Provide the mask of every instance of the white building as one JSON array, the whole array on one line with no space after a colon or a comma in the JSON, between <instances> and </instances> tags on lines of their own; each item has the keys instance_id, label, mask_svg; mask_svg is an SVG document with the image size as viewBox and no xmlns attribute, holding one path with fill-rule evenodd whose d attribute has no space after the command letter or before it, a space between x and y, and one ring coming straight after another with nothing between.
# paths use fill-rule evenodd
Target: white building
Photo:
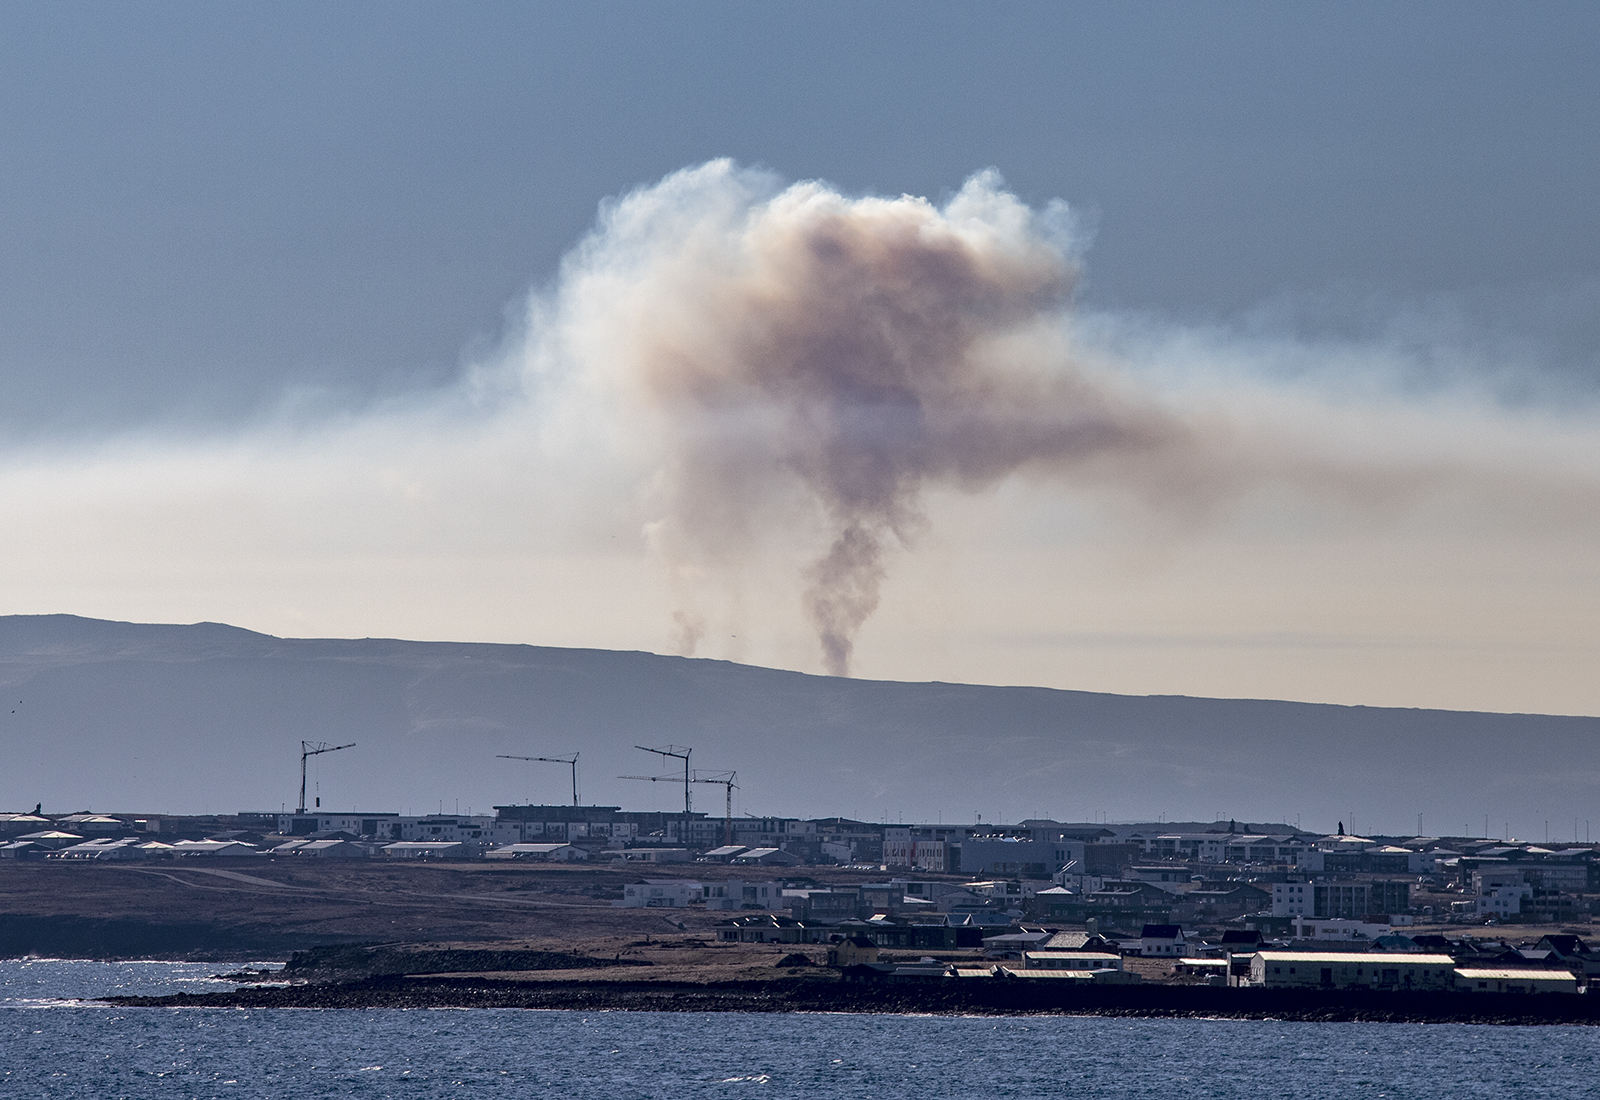
<instances>
[{"instance_id":1,"label":"white building","mask_svg":"<svg viewBox=\"0 0 1600 1100\"><path fill-rule=\"evenodd\" d=\"M1493 886L1481 892L1476 900L1475 911L1478 917L1503 919L1520 914L1524 899L1532 899L1532 887L1524 883Z\"/></svg>"},{"instance_id":2,"label":"white building","mask_svg":"<svg viewBox=\"0 0 1600 1100\"><path fill-rule=\"evenodd\" d=\"M1188 946L1181 927L1177 925L1145 925L1139 941L1141 957L1185 957L1188 953Z\"/></svg>"},{"instance_id":3,"label":"white building","mask_svg":"<svg viewBox=\"0 0 1600 1100\"><path fill-rule=\"evenodd\" d=\"M514 843L492 849L485 854L486 859L562 862L588 860L588 853L584 848L562 843Z\"/></svg>"},{"instance_id":4,"label":"white building","mask_svg":"<svg viewBox=\"0 0 1600 1100\"><path fill-rule=\"evenodd\" d=\"M1064 951L1024 951L1021 956L1025 969L1069 970L1076 971L1123 970L1123 960L1120 955L1094 952Z\"/></svg>"},{"instance_id":5,"label":"white building","mask_svg":"<svg viewBox=\"0 0 1600 1100\"><path fill-rule=\"evenodd\" d=\"M944 840L902 836L891 837L886 835L884 843L883 862L887 868L904 868L934 873L945 873L948 866L949 843Z\"/></svg>"},{"instance_id":6,"label":"white building","mask_svg":"<svg viewBox=\"0 0 1600 1100\"><path fill-rule=\"evenodd\" d=\"M1381 936L1390 934L1390 925L1344 918L1312 918L1298 917L1291 926L1291 934L1295 939L1341 941L1374 940Z\"/></svg>"},{"instance_id":7,"label":"white building","mask_svg":"<svg viewBox=\"0 0 1600 1100\"><path fill-rule=\"evenodd\" d=\"M1302 882L1298 883L1272 883L1272 916L1277 917L1308 917L1314 915L1314 891L1310 884Z\"/></svg>"},{"instance_id":8,"label":"white building","mask_svg":"<svg viewBox=\"0 0 1600 1100\"><path fill-rule=\"evenodd\" d=\"M1514 968L1507 969L1462 967L1455 970L1455 989L1467 992L1488 993L1579 993L1579 980L1570 971Z\"/></svg>"},{"instance_id":9,"label":"white building","mask_svg":"<svg viewBox=\"0 0 1600 1100\"><path fill-rule=\"evenodd\" d=\"M704 900L704 889L701 883L683 880L648 880L625 885L623 899L616 904L622 907L676 908L686 908L693 902Z\"/></svg>"},{"instance_id":10,"label":"white building","mask_svg":"<svg viewBox=\"0 0 1600 1100\"><path fill-rule=\"evenodd\" d=\"M746 882L739 880L702 883L702 896L707 909L726 910L753 909L776 910L784 909L783 896L783 883L774 881L764 882Z\"/></svg>"},{"instance_id":11,"label":"white building","mask_svg":"<svg viewBox=\"0 0 1600 1100\"><path fill-rule=\"evenodd\" d=\"M612 853L613 857L628 862L663 863L689 862L690 857L689 850L685 848L669 847L626 848Z\"/></svg>"},{"instance_id":12,"label":"white building","mask_svg":"<svg viewBox=\"0 0 1600 1100\"><path fill-rule=\"evenodd\" d=\"M1251 956L1249 986L1265 988L1349 988L1447 990L1453 988L1455 980L1455 961L1450 955L1347 952L1295 952L1263 951Z\"/></svg>"}]
</instances>

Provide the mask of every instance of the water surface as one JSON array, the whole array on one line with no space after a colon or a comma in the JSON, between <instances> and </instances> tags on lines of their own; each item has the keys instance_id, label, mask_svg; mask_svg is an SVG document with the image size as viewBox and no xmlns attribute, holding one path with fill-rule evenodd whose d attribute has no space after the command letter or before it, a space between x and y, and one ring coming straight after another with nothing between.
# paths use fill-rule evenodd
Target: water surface
<instances>
[{"instance_id":1,"label":"water surface","mask_svg":"<svg viewBox=\"0 0 1600 1100\"><path fill-rule=\"evenodd\" d=\"M1092 1017L930 1017L847 1014L705 1014L498 1010L123 1009L74 1001L99 994L154 993L232 988L209 978L217 964L34 961L0 962L0 1094L6 1097L251 1098L558 1096L562 1100L627 1100L658 1097L883 1098L1208 1098L1440 1097L1448 1100L1592 1097L1600 1087L1600 1028L1342 1023L1318 1024L1236 1020L1135 1020Z\"/></svg>"}]
</instances>

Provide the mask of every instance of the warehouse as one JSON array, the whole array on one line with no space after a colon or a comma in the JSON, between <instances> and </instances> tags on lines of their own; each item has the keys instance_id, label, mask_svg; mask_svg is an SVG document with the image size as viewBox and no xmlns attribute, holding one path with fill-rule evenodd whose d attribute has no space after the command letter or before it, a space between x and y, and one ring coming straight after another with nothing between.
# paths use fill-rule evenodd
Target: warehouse
<instances>
[{"instance_id":1,"label":"warehouse","mask_svg":"<svg viewBox=\"0 0 1600 1100\"><path fill-rule=\"evenodd\" d=\"M1252 956L1248 986L1264 988L1350 988L1444 990L1453 989L1455 961L1450 955L1386 953L1262 951Z\"/></svg>"}]
</instances>

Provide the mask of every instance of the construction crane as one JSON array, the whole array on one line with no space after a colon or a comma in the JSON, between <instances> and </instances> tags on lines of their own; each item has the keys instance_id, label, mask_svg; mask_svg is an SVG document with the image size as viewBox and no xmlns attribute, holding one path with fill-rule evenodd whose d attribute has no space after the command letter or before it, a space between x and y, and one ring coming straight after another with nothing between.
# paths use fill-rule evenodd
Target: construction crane
<instances>
[{"instance_id":1,"label":"construction crane","mask_svg":"<svg viewBox=\"0 0 1600 1100\"><path fill-rule=\"evenodd\" d=\"M690 782L723 785L726 789L726 799L723 844L732 844L732 792L737 788L735 771L730 771L712 776L702 777L696 775Z\"/></svg>"},{"instance_id":2,"label":"construction crane","mask_svg":"<svg viewBox=\"0 0 1600 1100\"><path fill-rule=\"evenodd\" d=\"M311 742L302 740L301 764L301 780L298 807L295 813L306 814L307 759L312 756L354 747L356 743L350 743L332 746L324 742ZM317 800L320 809L320 795Z\"/></svg>"},{"instance_id":3,"label":"construction crane","mask_svg":"<svg viewBox=\"0 0 1600 1100\"><path fill-rule=\"evenodd\" d=\"M538 756L521 756L501 754L497 754L496 758L510 759L533 762L549 762L566 764L571 767L572 806L577 807L579 802L577 771L577 765L580 753L576 752L553 758Z\"/></svg>"},{"instance_id":4,"label":"construction crane","mask_svg":"<svg viewBox=\"0 0 1600 1100\"><path fill-rule=\"evenodd\" d=\"M650 748L643 746L634 746L638 749L664 757L683 760L683 773L681 777L684 791L684 813L680 837L682 843L687 844L691 805L691 783L690 758L692 748L670 744L664 748ZM624 776L619 778L653 782L668 781L677 782L680 778L676 775L664 776Z\"/></svg>"}]
</instances>

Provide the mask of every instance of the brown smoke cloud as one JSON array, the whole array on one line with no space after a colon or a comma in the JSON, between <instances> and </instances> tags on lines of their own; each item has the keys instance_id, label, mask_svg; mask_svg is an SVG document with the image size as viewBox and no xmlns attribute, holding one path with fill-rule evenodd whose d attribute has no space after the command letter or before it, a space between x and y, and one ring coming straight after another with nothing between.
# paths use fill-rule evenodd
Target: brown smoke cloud
<instances>
[{"instance_id":1,"label":"brown smoke cloud","mask_svg":"<svg viewBox=\"0 0 1600 1100\"><path fill-rule=\"evenodd\" d=\"M648 411L667 448L657 486L662 511L656 544L675 571L709 574L732 568L755 537L798 522L789 502L797 490L826 525L826 549L805 569L803 602L830 674L848 675L854 638L878 604L891 550L908 545L924 523L923 496L937 486L977 493L1023 471L1114 486L1165 506L1192 507L1228 482L1225 433L1206 432L1073 354L1065 321L1077 272L1064 207L1035 212L1006 192L993 174L977 175L941 207L919 198L850 198L816 182L780 188L767 177L714 161L626 197L606 212L596 233L568 262L561 305L567 351L603 368L627 401ZM704 630L703 620L688 608L677 615L679 638L690 652Z\"/></svg>"}]
</instances>

